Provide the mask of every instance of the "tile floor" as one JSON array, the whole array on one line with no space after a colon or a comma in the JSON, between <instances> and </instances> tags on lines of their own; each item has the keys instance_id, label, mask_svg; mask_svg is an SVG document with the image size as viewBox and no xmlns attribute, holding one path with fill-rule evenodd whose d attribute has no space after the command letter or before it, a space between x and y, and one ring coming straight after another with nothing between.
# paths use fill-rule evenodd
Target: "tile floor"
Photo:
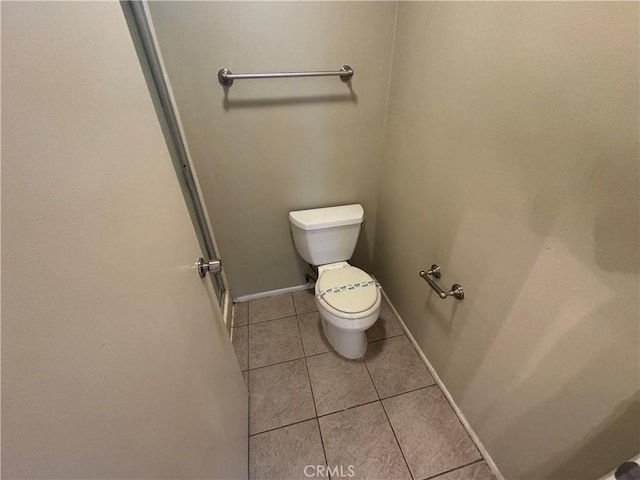
<instances>
[{"instance_id":1,"label":"tile floor","mask_svg":"<svg viewBox=\"0 0 640 480\"><path fill-rule=\"evenodd\" d=\"M304 291L234 304L233 344L249 391L249 478L274 480L316 478L330 478L323 466L330 466L331 478L374 479L443 480L489 480L494 478L483 459L413 347L388 305L384 303L379 320L367 333L369 344L364 360L346 360L333 352L323 335L312 291Z\"/></svg>"}]
</instances>

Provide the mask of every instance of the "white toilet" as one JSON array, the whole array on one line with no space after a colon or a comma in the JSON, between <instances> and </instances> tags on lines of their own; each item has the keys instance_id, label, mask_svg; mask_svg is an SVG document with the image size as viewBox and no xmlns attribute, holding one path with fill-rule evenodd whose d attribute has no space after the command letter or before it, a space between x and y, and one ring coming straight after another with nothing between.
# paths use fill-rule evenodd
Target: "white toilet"
<instances>
[{"instance_id":1,"label":"white toilet","mask_svg":"<svg viewBox=\"0 0 640 480\"><path fill-rule=\"evenodd\" d=\"M346 263L351 257L355 248L363 219L364 211L360 204L349 205L289 212L289 218L295 245L300 256L310 264L318 267L318 279L315 286L315 294L316 304L320 313L323 330L332 347L341 355L351 360L364 356L367 347L366 330L373 326L380 314L381 296L377 282L367 273Z\"/></svg>"}]
</instances>

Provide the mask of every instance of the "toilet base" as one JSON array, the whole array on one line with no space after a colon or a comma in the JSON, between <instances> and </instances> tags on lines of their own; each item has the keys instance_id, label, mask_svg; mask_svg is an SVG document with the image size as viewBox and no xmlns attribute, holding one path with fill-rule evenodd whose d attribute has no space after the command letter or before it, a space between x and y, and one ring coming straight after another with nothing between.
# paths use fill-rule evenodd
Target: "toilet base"
<instances>
[{"instance_id":1,"label":"toilet base","mask_svg":"<svg viewBox=\"0 0 640 480\"><path fill-rule=\"evenodd\" d=\"M367 340L365 331L356 331L350 332L339 329L331 324L321 315L321 322L323 331L327 339L335 351L344 357L350 359L357 359L363 357L366 351L367 345Z\"/></svg>"}]
</instances>

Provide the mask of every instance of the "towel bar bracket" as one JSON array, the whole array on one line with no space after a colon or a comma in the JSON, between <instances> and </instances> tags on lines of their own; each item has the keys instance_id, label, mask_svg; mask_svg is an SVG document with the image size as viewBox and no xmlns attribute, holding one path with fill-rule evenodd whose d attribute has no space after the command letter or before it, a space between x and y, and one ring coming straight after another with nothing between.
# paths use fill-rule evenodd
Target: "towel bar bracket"
<instances>
[{"instance_id":1,"label":"towel bar bracket","mask_svg":"<svg viewBox=\"0 0 640 480\"><path fill-rule=\"evenodd\" d=\"M229 87L233 85L233 80L232 78L228 78L228 76L232 74L232 72L225 68L218 70L218 79L219 83L223 86Z\"/></svg>"}]
</instances>

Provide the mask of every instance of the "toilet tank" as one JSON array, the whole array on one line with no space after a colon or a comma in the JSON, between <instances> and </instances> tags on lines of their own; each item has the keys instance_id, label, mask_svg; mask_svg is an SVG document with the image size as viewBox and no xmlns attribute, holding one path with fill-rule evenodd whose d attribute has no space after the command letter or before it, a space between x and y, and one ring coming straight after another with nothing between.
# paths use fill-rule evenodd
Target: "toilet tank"
<instances>
[{"instance_id":1,"label":"toilet tank","mask_svg":"<svg viewBox=\"0 0 640 480\"><path fill-rule=\"evenodd\" d=\"M356 246L364 213L363 207L359 204L348 205L288 212L293 237L296 248L301 257L309 263L318 266L350 259Z\"/></svg>"}]
</instances>

